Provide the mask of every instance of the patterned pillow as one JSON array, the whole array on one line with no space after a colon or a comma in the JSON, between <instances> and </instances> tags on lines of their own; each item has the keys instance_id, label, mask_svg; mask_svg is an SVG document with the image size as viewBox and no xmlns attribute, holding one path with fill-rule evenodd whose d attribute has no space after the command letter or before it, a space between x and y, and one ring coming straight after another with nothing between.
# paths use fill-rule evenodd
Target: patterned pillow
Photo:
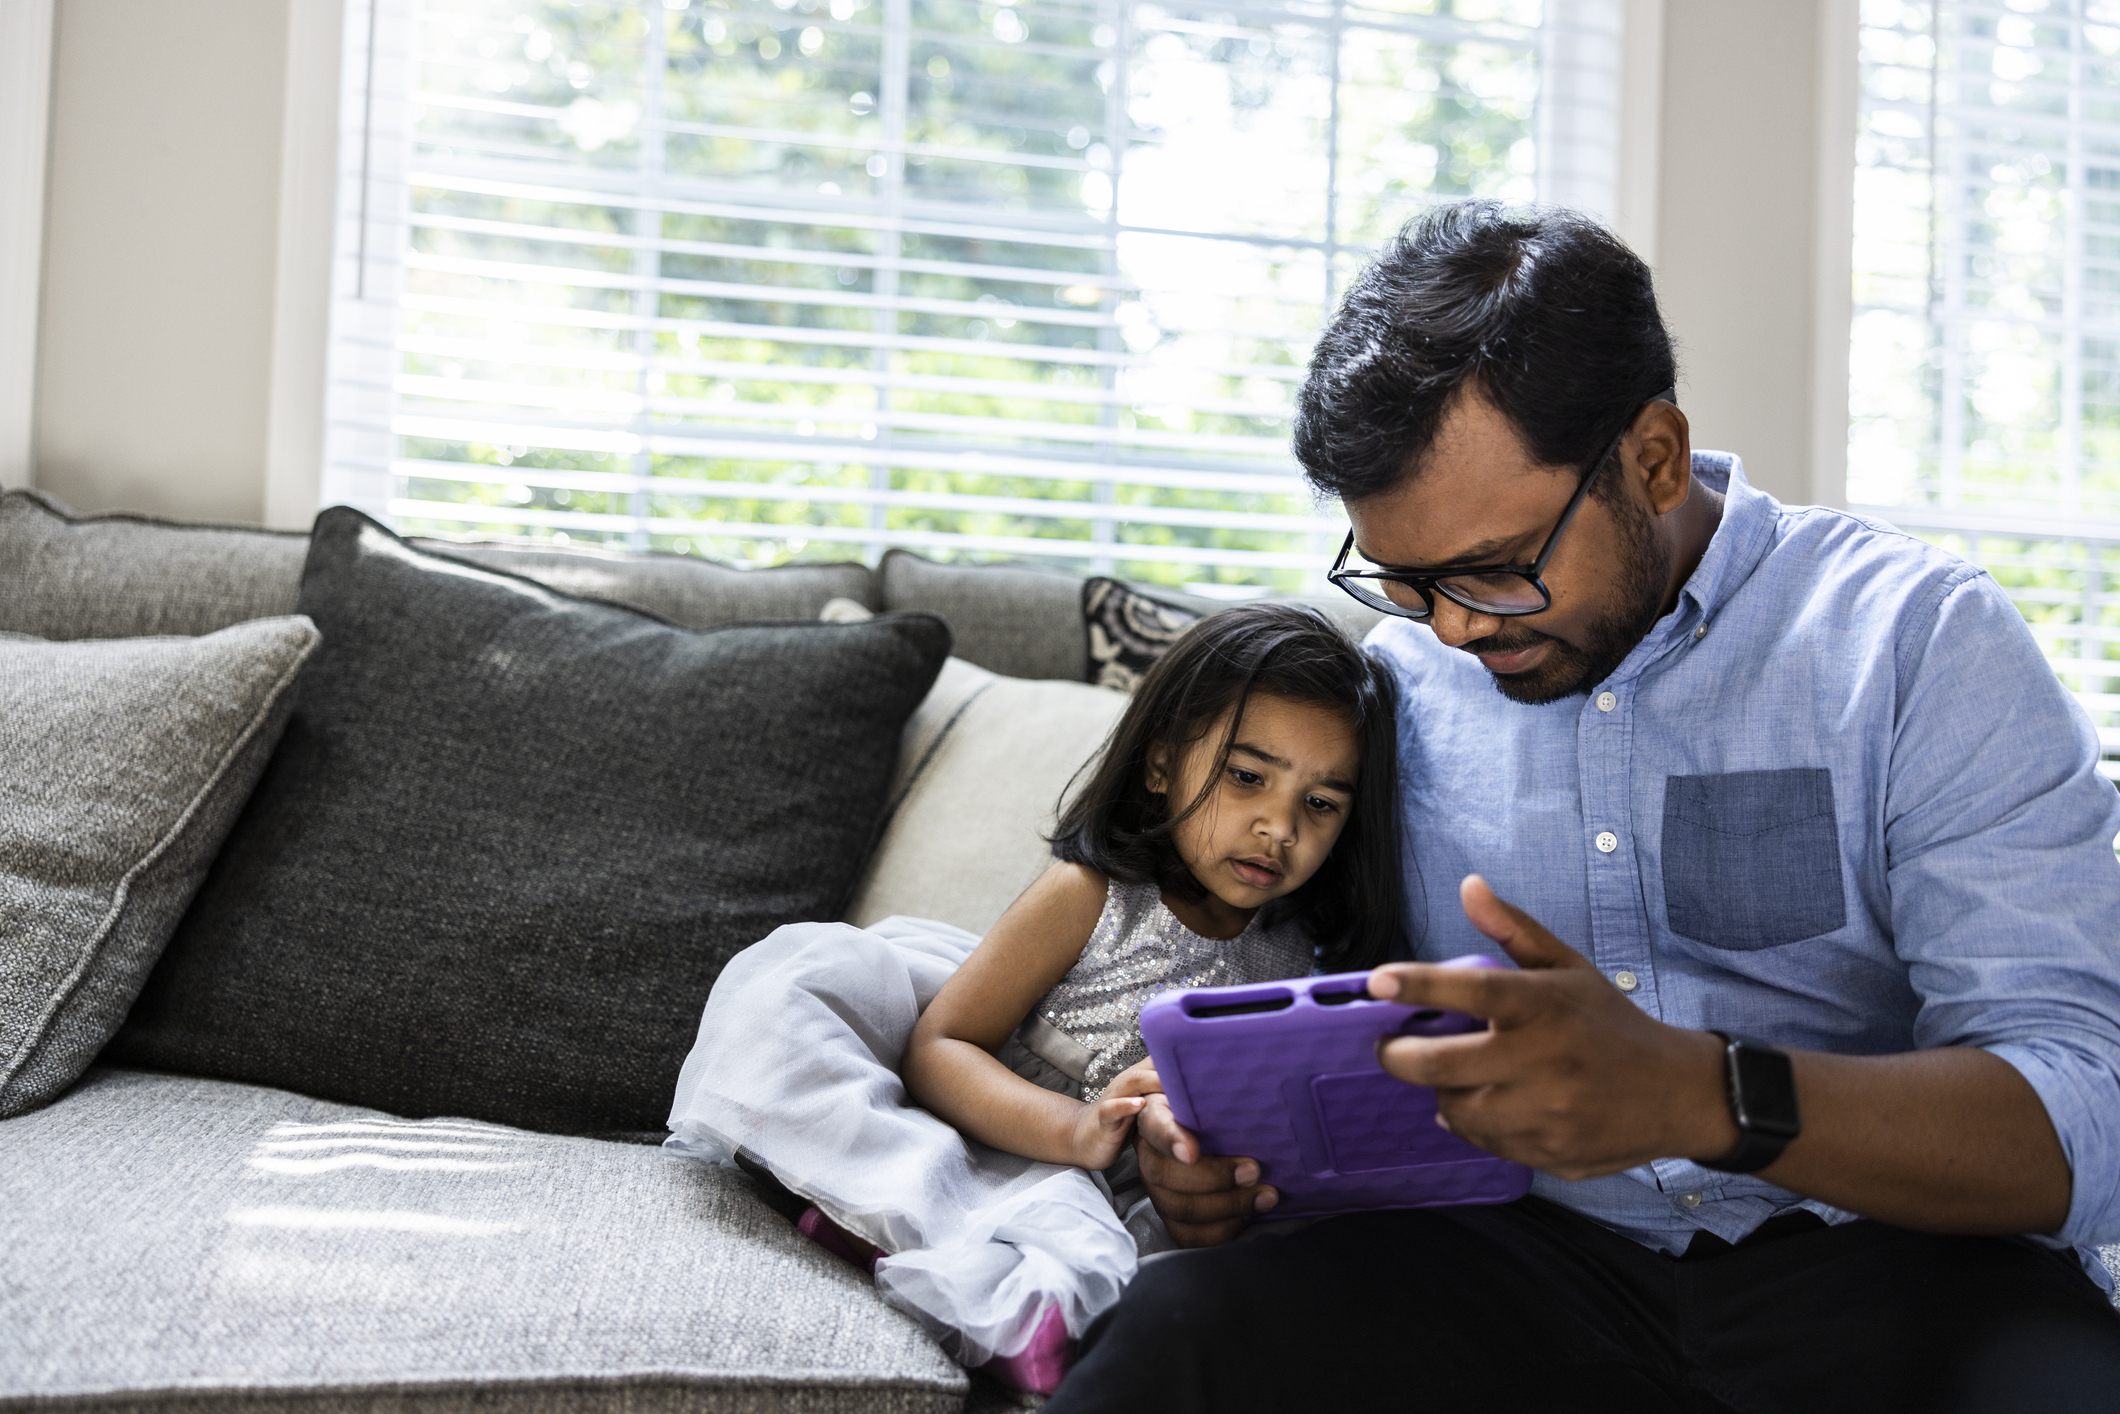
<instances>
[{"instance_id":1,"label":"patterned pillow","mask_svg":"<svg viewBox=\"0 0 2120 1414\"><path fill-rule=\"evenodd\" d=\"M1201 611L1153 598L1122 582L1102 577L1085 580L1082 592L1082 608L1089 639L1088 682L1128 694L1135 690L1146 671L1183 633L1207 615Z\"/></svg>"}]
</instances>

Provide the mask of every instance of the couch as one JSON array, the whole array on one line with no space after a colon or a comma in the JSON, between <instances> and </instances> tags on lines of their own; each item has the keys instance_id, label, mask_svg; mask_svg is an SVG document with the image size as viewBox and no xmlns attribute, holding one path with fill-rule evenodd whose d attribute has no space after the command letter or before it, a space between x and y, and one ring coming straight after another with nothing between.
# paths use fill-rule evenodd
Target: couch
<instances>
[{"instance_id":1,"label":"couch","mask_svg":"<svg viewBox=\"0 0 2120 1414\"><path fill-rule=\"evenodd\" d=\"M332 1070L316 1055L314 1087L298 1064L281 1085L100 1061L55 1099L0 1123L0 1409L223 1411L735 1411L940 1411L1005 1407L1022 1399L958 1368L907 1317L881 1303L867 1279L795 1234L796 1203L743 1174L658 1148L656 1131L609 1137L317 1098ZM1068 779L1117 718L1124 695L1093 685L1083 580L1031 568L950 566L894 551L876 569L845 562L748 571L672 556L423 541L421 546L689 628L927 612L947 623L953 653L899 733L886 806L845 916L857 924L903 912L983 930L1044 862L1040 832ZM79 515L34 492L0 495L0 633L56 642L198 636L293 614L301 596L308 535ZM1217 603L1162 595L1150 615L1173 629ZM1353 605L1323 602L1358 632L1367 624Z\"/></svg>"}]
</instances>

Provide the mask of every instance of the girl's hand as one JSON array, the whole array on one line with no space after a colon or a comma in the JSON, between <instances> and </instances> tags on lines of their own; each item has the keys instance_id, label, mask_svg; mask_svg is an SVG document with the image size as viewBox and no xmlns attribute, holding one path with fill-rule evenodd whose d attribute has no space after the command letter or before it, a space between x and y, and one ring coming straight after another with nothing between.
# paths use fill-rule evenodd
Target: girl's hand
<instances>
[{"instance_id":1,"label":"girl's hand","mask_svg":"<svg viewBox=\"0 0 2120 1414\"><path fill-rule=\"evenodd\" d=\"M1141 1094L1114 1098L1108 1090L1106 1096L1095 1103L1082 1104L1072 1138L1073 1162L1087 1170L1102 1170L1115 1162L1124 1146L1136 1117L1147 1102Z\"/></svg>"},{"instance_id":2,"label":"girl's hand","mask_svg":"<svg viewBox=\"0 0 2120 1414\"><path fill-rule=\"evenodd\" d=\"M1102 1093L1104 1099L1144 1096L1164 1093L1152 1059L1144 1059L1117 1075Z\"/></svg>"}]
</instances>

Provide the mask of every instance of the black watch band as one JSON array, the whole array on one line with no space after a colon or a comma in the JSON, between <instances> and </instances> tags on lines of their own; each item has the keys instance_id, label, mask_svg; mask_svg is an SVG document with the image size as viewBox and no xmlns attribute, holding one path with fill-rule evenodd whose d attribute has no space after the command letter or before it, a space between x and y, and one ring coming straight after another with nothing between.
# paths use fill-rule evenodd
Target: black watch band
<instances>
[{"instance_id":1,"label":"black watch band","mask_svg":"<svg viewBox=\"0 0 2120 1414\"><path fill-rule=\"evenodd\" d=\"M1740 1134L1736 1149L1714 1161L1702 1161L1702 1167L1725 1172L1753 1173L1773 1163L1801 1130L1791 1063L1787 1054L1761 1041L1719 1030L1712 1032L1723 1040L1727 1102Z\"/></svg>"}]
</instances>

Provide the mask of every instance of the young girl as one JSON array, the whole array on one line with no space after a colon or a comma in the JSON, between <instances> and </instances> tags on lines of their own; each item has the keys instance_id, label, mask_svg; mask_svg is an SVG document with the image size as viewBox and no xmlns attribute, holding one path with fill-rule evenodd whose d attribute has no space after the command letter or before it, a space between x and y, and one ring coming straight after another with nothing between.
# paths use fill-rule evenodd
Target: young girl
<instances>
[{"instance_id":1,"label":"young girl","mask_svg":"<svg viewBox=\"0 0 2120 1414\"><path fill-rule=\"evenodd\" d=\"M1390 678L1317 611L1263 603L1223 611L1190 630L1148 673L1051 840L1057 861L978 942L944 925L894 918L872 929L794 924L737 957L716 985L672 1115L673 1146L738 1160L815 1203L802 1230L874 1274L887 1299L916 1316L959 1358L1021 1388L1051 1389L1073 1340L1117 1295L1161 1232L1136 1178L1128 1132L1158 1085L1136 1026L1142 1004L1163 991L1367 968L1383 960L1399 937L1402 897L1396 809L1394 700Z\"/></svg>"}]
</instances>

